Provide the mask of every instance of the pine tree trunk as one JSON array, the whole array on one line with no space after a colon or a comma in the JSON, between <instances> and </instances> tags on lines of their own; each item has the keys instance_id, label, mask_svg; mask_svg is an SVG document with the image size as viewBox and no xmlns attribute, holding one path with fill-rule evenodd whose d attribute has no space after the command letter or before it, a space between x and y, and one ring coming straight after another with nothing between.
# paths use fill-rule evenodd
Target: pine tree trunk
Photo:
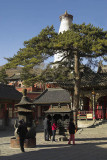
<instances>
[{"instance_id":1,"label":"pine tree trunk","mask_svg":"<svg viewBox=\"0 0 107 160\"><path fill-rule=\"evenodd\" d=\"M79 101L80 87L80 78L79 63L79 59L78 52L75 52L74 57L74 63L75 61L74 68L74 77L75 81L74 88L74 96L73 105L74 119L75 124L77 127L77 114L79 106Z\"/></svg>"}]
</instances>

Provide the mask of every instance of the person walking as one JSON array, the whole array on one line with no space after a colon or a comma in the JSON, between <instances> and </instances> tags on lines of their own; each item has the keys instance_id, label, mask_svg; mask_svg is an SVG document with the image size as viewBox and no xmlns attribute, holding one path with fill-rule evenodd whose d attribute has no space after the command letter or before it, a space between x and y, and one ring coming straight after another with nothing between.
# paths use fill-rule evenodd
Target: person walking
<instances>
[{"instance_id":1,"label":"person walking","mask_svg":"<svg viewBox=\"0 0 107 160\"><path fill-rule=\"evenodd\" d=\"M17 133L19 136L20 148L22 152L25 152L24 147L24 141L26 137L27 132L27 128L25 123L24 120L20 120L19 123L18 130L17 128Z\"/></svg>"},{"instance_id":2,"label":"person walking","mask_svg":"<svg viewBox=\"0 0 107 160\"><path fill-rule=\"evenodd\" d=\"M55 137L56 133L57 125L54 119L52 126L52 137L53 135L52 141L55 141Z\"/></svg>"},{"instance_id":3,"label":"person walking","mask_svg":"<svg viewBox=\"0 0 107 160\"><path fill-rule=\"evenodd\" d=\"M44 137L45 141L49 141L49 121L48 117L49 116L45 117L44 122Z\"/></svg>"},{"instance_id":4,"label":"person walking","mask_svg":"<svg viewBox=\"0 0 107 160\"><path fill-rule=\"evenodd\" d=\"M69 128L68 126L70 137L68 143L69 144L71 144L71 139L74 146L75 144L75 130L76 128L72 119L71 119L69 123Z\"/></svg>"}]
</instances>

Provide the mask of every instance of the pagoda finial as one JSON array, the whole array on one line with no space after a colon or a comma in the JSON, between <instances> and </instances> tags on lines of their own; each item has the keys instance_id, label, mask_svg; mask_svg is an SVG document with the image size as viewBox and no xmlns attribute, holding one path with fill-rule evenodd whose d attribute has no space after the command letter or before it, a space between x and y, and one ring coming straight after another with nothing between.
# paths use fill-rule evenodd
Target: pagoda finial
<instances>
[{"instance_id":1,"label":"pagoda finial","mask_svg":"<svg viewBox=\"0 0 107 160\"><path fill-rule=\"evenodd\" d=\"M66 9L65 14L66 16L68 14Z\"/></svg>"}]
</instances>

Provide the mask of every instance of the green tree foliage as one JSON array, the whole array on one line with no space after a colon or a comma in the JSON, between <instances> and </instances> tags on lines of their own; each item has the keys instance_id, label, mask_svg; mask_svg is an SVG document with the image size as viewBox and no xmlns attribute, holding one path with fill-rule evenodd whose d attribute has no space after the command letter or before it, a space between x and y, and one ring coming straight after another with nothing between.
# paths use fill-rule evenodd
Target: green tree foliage
<instances>
[{"instance_id":1,"label":"green tree foliage","mask_svg":"<svg viewBox=\"0 0 107 160\"><path fill-rule=\"evenodd\" d=\"M53 55L53 50L51 46L50 47L50 42L56 37L57 33L56 34L52 25L51 27L47 27L41 31L39 35L33 38L28 41L25 41L24 44L24 48L20 49L17 53L16 55L15 55L11 58L4 58L8 60L8 62L5 67L8 68L16 68L18 65L23 66L28 68L32 68L36 65L42 64L41 63L45 60L51 56Z\"/></svg>"},{"instance_id":2,"label":"green tree foliage","mask_svg":"<svg viewBox=\"0 0 107 160\"><path fill-rule=\"evenodd\" d=\"M63 55L62 60L59 61L54 63L54 66L57 62L62 68L55 69L51 69L47 70L47 74L40 77L42 79L48 78L47 79L51 78L51 80L58 78L64 80L65 80L65 75L67 79L69 77L68 70L70 74L73 70L74 76L75 85L74 88L74 108L78 108L79 104L79 96L81 80L80 67L83 62L84 59L87 59L87 63L91 65L96 63L96 61L98 57L102 57L107 55L107 32L102 29L101 29L90 24L88 25L83 24L79 25L75 24L71 24L71 29L65 32L58 34L54 30L53 26L49 27L47 27L41 31L39 35L35 37L28 41L24 41L24 48L20 49L16 55L15 55L11 58L7 58L8 62L6 65L7 68L19 66L18 65L24 66L24 68L27 68L32 69L34 66L39 64L43 62L48 58L52 56L57 53L62 54L63 52ZM38 80L33 77L33 81ZM28 78L32 79L32 75L30 78L28 75ZM65 67L66 69L63 68ZM53 72L54 74L51 73ZM54 77L52 76L55 75Z\"/></svg>"},{"instance_id":3,"label":"green tree foliage","mask_svg":"<svg viewBox=\"0 0 107 160\"><path fill-rule=\"evenodd\" d=\"M0 71L0 82L4 84L7 84L7 80L5 79L9 76L6 74L6 71L3 67Z\"/></svg>"},{"instance_id":4,"label":"green tree foliage","mask_svg":"<svg viewBox=\"0 0 107 160\"><path fill-rule=\"evenodd\" d=\"M47 66L47 68L43 70L41 75L40 78L43 82L63 82L67 81L72 78L73 78L73 75L70 71L70 67L69 69L66 65L66 67L63 65L59 65L56 67L51 68L49 64L49 66Z\"/></svg>"}]
</instances>

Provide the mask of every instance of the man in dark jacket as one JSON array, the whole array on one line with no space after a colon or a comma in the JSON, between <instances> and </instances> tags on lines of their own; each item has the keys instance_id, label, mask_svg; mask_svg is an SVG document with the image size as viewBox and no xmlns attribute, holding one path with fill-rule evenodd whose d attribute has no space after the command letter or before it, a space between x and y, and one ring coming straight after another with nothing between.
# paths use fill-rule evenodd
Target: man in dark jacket
<instances>
[{"instance_id":1,"label":"man in dark jacket","mask_svg":"<svg viewBox=\"0 0 107 160\"><path fill-rule=\"evenodd\" d=\"M44 122L44 137L45 141L49 141L49 121L48 117L45 117Z\"/></svg>"},{"instance_id":2,"label":"man in dark jacket","mask_svg":"<svg viewBox=\"0 0 107 160\"><path fill-rule=\"evenodd\" d=\"M20 123L18 127L17 132L19 136L20 146L22 152L26 152L24 150L24 141L26 137L27 132L27 128L25 123L24 120L20 120L19 123Z\"/></svg>"}]
</instances>

